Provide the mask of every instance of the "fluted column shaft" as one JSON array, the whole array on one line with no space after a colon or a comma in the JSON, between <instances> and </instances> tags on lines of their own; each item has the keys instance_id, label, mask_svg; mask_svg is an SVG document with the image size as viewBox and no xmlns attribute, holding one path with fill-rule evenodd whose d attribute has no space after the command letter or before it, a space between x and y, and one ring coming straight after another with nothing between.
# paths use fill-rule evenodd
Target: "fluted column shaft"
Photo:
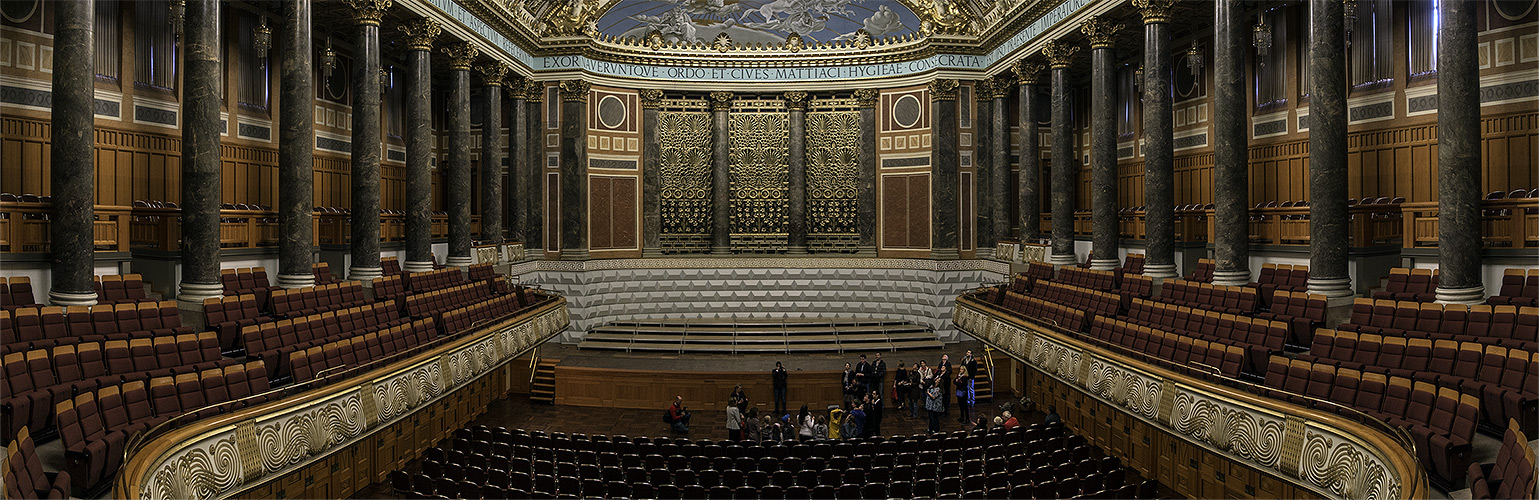
<instances>
[{"instance_id":1,"label":"fluted column shaft","mask_svg":"<svg viewBox=\"0 0 1539 500\"><path fill-rule=\"evenodd\" d=\"M1472 2L1442 2L1440 13L1442 26L1438 38L1437 82L1438 86L1438 190L1439 264L1441 274L1436 292L1438 302L1481 303L1485 298L1481 269L1482 242L1480 177L1481 173L1481 144L1479 78L1477 51L1477 30L1474 11L1480 4Z\"/></svg>"},{"instance_id":2,"label":"fluted column shaft","mask_svg":"<svg viewBox=\"0 0 1539 500\"><path fill-rule=\"evenodd\" d=\"M431 271L434 264L432 252L432 182L431 178L433 137L431 107L432 66L431 59L432 41L438 30L436 23L423 22L416 25L415 38L408 51L408 71L405 100L406 136L406 256L404 270L410 272Z\"/></svg>"},{"instance_id":3,"label":"fluted column shaft","mask_svg":"<svg viewBox=\"0 0 1539 500\"><path fill-rule=\"evenodd\" d=\"M470 159L470 69L468 65L452 67L448 112L449 137L447 169L445 177L449 232L447 264L451 266L466 266L472 264L471 249L472 245L470 200L472 191Z\"/></svg>"},{"instance_id":4,"label":"fluted column shaft","mask_svg":"<svg viewBox=\"0 0 1539 500\"><path fill-rule=\"evenodd\" d=\"M1159 278L1172 278L1177 276L1174 251L1175 215L1174 211L1173 144L1173 125L1171 83L1172 75L1168 18L1145 16L1144 43L1143 111L1142 115L1146 222L1146 257L1145 274Z\"/></svg>"},{"instance_id":5,"label":"fluted column shaft","mask_svg":"<svg viewBox=\"0 0 1539 500\"><path fill-rule=\"evenodd\" d=\"M732 97L731 93L723 92L711 93L713 137L713 151L712 214L711 219L712 237L711 254L730 254L730 213L731 209L730 200L731 193L730 186L729 113Z\"/></svg>"},{"instance_id":6,"label":"fluted column shaft","mask_svg":"<svg viewBox=\"0 0 1539 500\"><path fill-rule=\"evenodd\" d=\"M1018 88L1018 101L1021 136L1018 153L1020 166L1018 181L1021 242L1033 242L1041 236L1040 189L1041 172L1040 149L1040 138L1037 118L1040 114L1035 72L1029 78L1022 76L1023 81Z\"/></svg>"},{"instance_id":7,"label":"fluted column shaft","mask_svg":"<svg viewBox=\"0 0 1539 500\"><path fill-rule=\"evenodd\" d=\"M1074 221L1075 185L1077 174L1077 163L1074 158L1074 133L1070 119L1068 87L1069 83L1068 67L1055 64L1051 73L1052 82L1051 111L1051 135L1052 139L1050 171L1052 224L1051 231L1052 240L1051 263L1058 265L1074 265L1077 260L1074 247Z\"/></svg>"},{"instance_id":8,"label":"fluted column shaft","mask_svg":"<svg viewBox=\"0 0 1539 500\"><path fill-rule=\"evenodd\" d=\"M390 6L390 0L348 0L354 7L354 14L358 24L353 56L351 162L350 180L351 188L351 231L350 246L351 262L347 279L369 281L382 275L380 260L380 174L381 128L380 42L379 23L384 11Z\"/></svg>"},{"instance_id":9,"label":"fluted column shaft","mask_svg":"<svg viewBox=\"0 0 1539 500\"><path fill-rule=\"evenodd\" d=\"M993 224L991 240L987 244L991 249L999 241L1011 239L1011 223L1008 212L1009 205L1010 143L1009 120L1006 107L1006 89L1001 87L1007 84L1002 80L997 82L993 96L990 126L992 146L990 151L995 181L986 187L990 192L994 203L984 208L990 211Z\"/></svg>"},{"instance_id":10,"label":"fluted column shaft","mask_svg":"<svg viewBox=\"0 0 1539 500\"><path fill-rule=\"evenodd\" d=\"M931 192L932 222L931 259L955 259L959 257L959 243L958 226L960 222L958 210L959 180L958 129L953 125L957 123L957 80L939 79L931 82L930 91L933 129L932 127Z\"/></svg>"},{"instance_id":11,"label":"fluted column shaft","mask_svg":"<svg viewBox=\"0 0 1539 500\"><path fill-rule=\"evenodd\" d=\"M806 92L794 91L785 94L789 117L788 168L788 254L807 254L807 222L805 128L807 97Z\"/></svg>"},{"instance_id":12,"label":"fluted column shaft","mask_svg":"<svg viewBox=\"0 0 1539 500\"><path fill-rule=\"evenodd\" d=\"M481 174L481 240L485 243L499 246L504 242L503 229L503 189L502 116L502 90L501 74L494 75L486 69L482 69L484 80L483 126L480 156ZM492 65L488 67L496 68L501 66Z\"/></svg>"},{"instance_id":13,"label":"fluted column shaft","mask_svg":"<svg viewBox=\"0 0 1539 500\"><path fill-rule=\"evenodd\" d=\"M1348 180L1347 151L1346 79L1344 57L1325 56L1310 58L1311 91L1309 148L1310 154L1310 273L1308 291L1333 297L1353 294L1348 271L1348 217L1346 201ZM1338 0L1309 0L1312 54L1344 54L1342 3Z\"/></svg>"},{"instance_id":14,"label":"fluted column shaft","mask_svg":"<svg viewBox=\"0 0 1539 500\"><path fill-rule=\"evenodd\" d=\"M50 189L53 211L50 215L51 286L48 292L50 303L61 306L97 304L97 297L93 288L94 260L93 230L95 185L94 150L94 110L93 30L94 2L90 0L64 0L55 3L54 71L52 75L52 138L50 162Z\"/></svg>"},{"instance_id":15,"label":"fluted column shaft","mask_svg":"<svg viewBox=\"0 0 1539 500\"><path fill-rule=\"evenodd\" d=\"M1249 48L1250 31L1247 26L1242 0L1217 0L1215 4L1214 70L1214 187L1215 207L1213 240L1215 244L1215 269L1213 283L1222 285L1237 286L1247 284L1252 276L1249 267L1249 241L1248 120L1249 112L1245 90L1245 53Z\"/></svg>"},{"instance_id":16,"label":"fluted column shaft","mask_svg":"<svg viewBox=\"0 0 1539 500\"><path fill-rule=\"evenodd\" d=\"M220 3L216 0L192 0L187 2L184 33L183 112L181 175L182 278L177 298L182 308L200 309L203 299L222 295L219 273L221 181L220 122L222 67L220 53Z\"/></svg>"},{"instance_id":17,"label":"fluted column shaft","mask_svg":"<svg viewBox=\"0 0 1539 500\"><path fill-rule=\"evenodd\" d=\"M288 289L313 285L313 187L314 169L313 158L314 144L312 42L311 0L285 0L282 6L284 18L279 44L281 48L279 114L279 262L278 285Z\"/></svg>"},{"instance_id":18,"label":"fluted column shaft","mask_svg":"<svg viewBox=\"0 0 1539 500\"><path fill-rule=\"evenodd\" d=\"M1110 43L1098 43L1092 46L1090 156L1091 160L1092 244L1091 269L1111 269L1118 266L1118 255L1119 229L1117 199L1117 163L1115 117L1115 88L1113 63L1114 51Z\"/></svg>"}]
</instances>

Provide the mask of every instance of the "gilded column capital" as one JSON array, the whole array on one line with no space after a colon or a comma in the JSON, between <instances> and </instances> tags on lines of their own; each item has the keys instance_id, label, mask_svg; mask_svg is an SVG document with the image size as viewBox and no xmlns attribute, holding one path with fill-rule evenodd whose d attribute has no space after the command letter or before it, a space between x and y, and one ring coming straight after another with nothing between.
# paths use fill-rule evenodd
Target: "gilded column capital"
<instances>
[{"instance_id":1,"label":"gilded column capital","mask_svg":"<svg viewBox=\"0 0 1539 500\"><path fill-rule=\"evenodd\" d=\"M1043 56L1047 58L1052 68L1068 68L1071 64L1073 55L1079 51L1080 46L1056 40L1046 43L1042 50Z\"/></svg>"},{"instance_id":2,"label":"gilded column capital","mask_svg":"<svg viewBox=\"0 0 1539 500\"><path fill-rule=\"evenodd\" d=\"M711 92L709 95L712 110L723 110L728 109L731 107L734 96L733 92L719 91L717 92Z\"/></svg>"},{"instance_id":3,"label":"gilded column capital","mask_svg":"<svg viewBox=\"0 0 1539 500\"><path fill-rule=\"evenodd\" d=\"M344 0L352 10L353 18L356 24L364 26L380 26L385 11L389 9L393 4L393 0Z\"/></svg>"},{"instance_id":4,"label":"gilded column capital","mask_svg":"<svg viewBox=\"0 0 1539 500\"><path fill-rule=\"evenodd\" d=\"M1006 72L995 76L993 83L993 97L996 99L1008 99L1015 90L1017 81L1013 73Z\"/></svg>"},{"instance_id":5,"label":"gilded column capital","mask_svg":"<svg viewBox=\"0 0 1539 500\"><path fill-rule=\"evenodd\" d=\"M857 101L859 107L865 108L869 107L874 108L878 99L879 93L876 89L864 88L854 90L854 96Z\"/></svg>"},{"instance_id":6,"label":"gilded column capital","mask_svg":"<svg viewBox=\"0 0 1539 500\"><path fill-rule=\"evenodd\" d=\"M975 81L973 93L975 101L984 102L991 100L994 93L994 81L990 78L985 78Z\"/></svg>"},{"instance_id":7,"label":"gilded column capital","mask_svg":"<svg viewBox=\"0 0 1539 500\"><path fill-rule=\"evenodd\" d=\"M809 96L807 92L798 90L796 91L786 91L783 95L787 109L805 110L808 104Z\"/></svg>"},{"instance_id":8,"label":"gilded column capital","mask_svg":"<svg viewBox=\"0 0 1539 500\"><path fill-rule=\"evenodd\" d=\"M957 98L958 81L954 79L937 79L932 81L928 84L928 88L932 101L951 101Z\"/></svg>"},{"instance_id":9,"label":"gilded column capital","mask_svg":"<svg viewBox=\"0 0 1539 500\"><path fill-rule=\"evenodd\" d=\"M1132 5L1139 10L1145 24L1162 23L1169 23L1171 20L1171 13L1175 4L1175 0L1132 0Z\"/></svg>"},{"instance_id":10,"label":"gilded column capital","mask_svg":"<svg viewBox=\"0 0 1539 500\"><path fill-rule=\"evenodd\" d=\"M424 18L411 21L398 26L398 30L406 36L408 50L431 51L434 41L442 32L442 25L436 20Z\"/></svg>"},{"instance_id":11,"label":"gilded column capital","mask_svg":"<svg viewBox=\"0 0 1539 500\"><path fill-rule=\"evenodd\" d=\"M525 100L529 102L537 103L543 101L545 92L545 85L541 82L530 79L525 81L521 90Z\"/></svg>"},{"instance_id":12,"label":"gilded column capital","mask_svg":"<svg viewBox=\"0 0 1539 500\"><path fill-rule=\"evenodd\" d=\"M580 79L573 79L569 80L562 80L559 85L561 97L563 102L587 102L589 92L591 87L589 83Z\"/></svg>"},{"instance_id":13,"label":"gilded column capital","mask_svg":"<svg viewBox=\"0 0 1539 500\"><path fill-rule=\"evenodd\" d=\"M1024 58L1013 63L1012 69L1016 76L1018 84L1035 84L1040 82L1040 74L1045 69L1043 64L1029 61Z\"/></svg>"},{"instance_id":14,"label":"gilded column capital","mask_svg":"<svg viewBox=\"0 0 1539 500\"><path fill-rule=\"evenodd\" d=\"M1124 26L1121 22L1113 22L1102 16L1095 16L1083 22L1080 27L1081 32L1089 39L1092 49L1113 48L1116 36Z\"/></svg>"},{"instance_id":15,"label":"gilded column capital","mask_svg":"<svg viewBox=\"0 0 1539 500\"><path fill-rule=\"evenodd\" d=\"M642 89L640 93L641 104L644 109L655 109L659 107L664 96L664 91L657 89Z\"/></svg>"},{"instance_id":16,"label":"gilded column capital","mask_svg":"<svg viewBox=\"0 0 1539 500\"><path fill-rule=\"evenodd\" d=\"M475 69L482 75L484 85L491 86L502 86L505 80L508 76L509 66L503 62L497 61L490 62L477 65Z\"/></svg>"},{"instance_id":17,"label":"gilded column capital","mask_svg":"<svg viewBox=\"0 0 1539 500\"><path fill-rule=\"evenodd\" d=\"M475 45L469 42L461 42L442 49L443 53L450 57L450 67L457 70L470 70L475 60L480 54L479 48Z\"/></svg>"}]
</instances>

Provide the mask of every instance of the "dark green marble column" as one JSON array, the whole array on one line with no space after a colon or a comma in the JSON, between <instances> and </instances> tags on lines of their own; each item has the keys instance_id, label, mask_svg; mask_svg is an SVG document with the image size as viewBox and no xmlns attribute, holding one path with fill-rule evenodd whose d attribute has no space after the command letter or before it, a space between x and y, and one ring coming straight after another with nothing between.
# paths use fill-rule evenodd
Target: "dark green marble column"
<instances>
[{"instance_id":1,"label":"dark green marble column","mask_svg":"<svg viewBox=\"0 0 1539 500\"><path fill-rule=\"evenodd\" d=\"M1077 163L1075 159L1073 125L1070 119L1069 98L1069 68L1073 55L1080 47L1053 40L1044 47L1043 54L1051 63L1051 161L1050 168L1052 237L1050 263L1057 265L1075 265L1077 261L1074 245L1073 217L1076 191Z\"/></svg>"},{"instance_id":2,"label":"dark green marble column","mask_svg":"<svg viewBox=\"0 0 1539 500\"><path fill-rule=\"evenodd\" d=\"M181 281L177 296L180 308L201 310L203 299L221 296L223 291L220 279L220 218L221 188L220 116L222 76L220 28L220 3L216 0L193 0L187 2L184 47L181 182L181 206L182 250Z\"/></svg>"},{"instance_id":3,"label":"dark green marble column","mask_svg":"<svg viewBox=\"0 0 1539 500\"><path fill-rule=\"evenodd\" d=\"M1437 78L1438 92L1438 188L1439 264L1441 275L1436 293L1438 302L1459 303L1481 303L1486 299L1481 274L1482 236L1481 217L1481 146L1479 76L1477 46L1476 10L1482 4L1465 1L1441 2L1441 27L1438 38Z\"/></svg>"},{"instance_id":4,"label":"dark green marble column","mask_svg":"<svg viewBox=\"0 0 1539 500\"><path fill-rule=\"evenodd\" d=\"M993 87L991 117L989 125L992 145L989 151L996 181L985 187L989 190L994 203L983 209L991 211L990 217L993 223L992 238L987 248L993 248L999 241L1012 240L1012 222L1009 217L1010 198L1009 194L1010 154L1011 138L1007 105L1007 99L1015 89L1015 81L1013 73L1005 73L995 78Z\"/></svg>"},{"instance_id":5,"label":"dark green marble column","mask_svg":"<svg viewBox=\"0 0 1539 500\"><path fill-rule=\"evenodd\" d=\"M530 80L525 82L523 90L525 105L524 121L527 135L523 136L524 143L528 145L523 152L528 167L525 173L524 194L524 209L528 223L525 227L525 244L530 256L536 258L542 258L544 246L544 213L545 165L544 137L545 125L543 119L542 109L545 92L545 83Z\"/></svg>"},{"instance_id":6,"label":"dark green marble column","mask_svg":"<svg viewBox=\"0 0 1539 500\"><path fill-rule=\"evenodd\" d=\"M993 186L1002 181L996 175L992 152L994 148L992 98L993 90L992 79L985 78L975 82L973 92L975 113L973 123L973 143L965 149L970 149L975 182L973 187L974 199L974 246L980 256L988 256L992 254L996 240L993 230L994 221L992 207L999 202L993 195Z\"/></svg>"},{"instance_id":7,"label":"dark green marble column","mask_svg":"<svg viewBox=\"0 0 1539 500\"><path fill-rule=\"evenodd\" d=\"M1214 61L1214 192L1215 206L1213 239L1215 255L1214 285L1242 286L1250 281L1249 256L1249 192L1248 107L1246 94L1246 52L1250 47L1251 30L1247 27L1243 0L1216 0L1215 8Z\"/></svg>"},{"instance_id":8,"label":"dark green marble column","mask_svg":"<svg viewBox=\"0 0 1539 500\"><path fill-rule=\"evenodd\" d=\"M314 126L311 0L285 0L282 5L284 17L278 42L280 50L279 129L279 267L276 284L285 288L299 288L315 284L312 270L314 239L313 228Z\"/></svg>"},{"instance_id":9,"label":"dark green marble column","mask_svg":"<svg viewBox=\"0 0 1539 500\"><path fill-rule=\"evenodd\" d=\"M561 259L566 260L585 260L589 258L588 232L588 193L586 124L587 120L587 102L590 85L582 80L562 80L560 93L562 101L561 140Z\"/></svg>"},{"instance_id":10,"label":"dark green marble column","mask_svg":"<svg viewBox=\"0 0 1539 500\"><path fill-rule=\"evenodd\" d=\"M480 54L479 48L468 42L462 42L443 49L450 59L450 75L451 85L447 109L449 134L447 166L445 173L446 192L449 231L447 265L459 267L473 264L470 202L472 198L472 179L470 161L470 69Z\"/></svg>"},{"instance_id":11,"label":"dark green marble column","mask_svg":"<svg viewBox=\"0 0 1539 500\"><path fill-rule=\"evenodd\" d=\"M788 204L787 208L788 224L788 254L807 254L807 214L805 130L806 112L809 97L805 91L790 91L783 94L788 113Z\"/></svg>"},{"instance_id":12,"label":"dark green marble column","mask_svg":"<svg viewBox=\"0 0 1539 500\"><path fill-rule=\"evenodd\" d=\"M481 242L500 246L504 243L503 226L503 189L502 114L502 100L503 82L509 68L506 64L494 61L476 67L483 79L484 90L482 138L480 155L481 193Z\"/></svg>"},{"instance_id":13,"label":"dark green marble column","mask_svg":"<svg viewBox=\"0 0 1539 500\"><path fill-rule=\"evenodd\" d=\"M1018 179L1020 240L1024 243L1035 243L1041 237L1040 218L1040 182L1041 174L1039 120L1040 115L1038 93L1040 74L1044 68L1041 64L1021 60L1015 63L1014 68L1018 81L1018 107L1021 136L1018 153L1020 167Z\"/></svg>"},{"instance_id":14,"label":"dark green marble column","mask_svg":"<svg viewBox=\"0 0 1539 500\"><path fill-rule=\"evenodd\" d=\"M876 175L877 171L875 107L879 94L877 90L864 88L855 90L854 95L857 101L860 117L860 141L857 160L857 180L858 184L856 225L859 236L858 255L869 256L876 256Z\"/></svg>"},{"instance_id":15,"label":"dark green marble column","mask_svg":"<svg viewBox=\"0 0 1539 500\"><path fill-rule=\"evenodd\" d=\"M530 177L527 171L534 167L530 162L527 150L533 147L528 140L528 132L525 84L521 79L511 78L506 84L511 100L511 120L509 144L509 172L510 184L507 189L507 195L510 199L510 237L512 242L522 242L526 248L533 246L528 237L530 227L535 221L529 219L527 195L528 196Z\"/></svg>"},{"instance_id":16,"label":"dark green marble column","mask_svg":"<svg viewBox=\"0 0 1539 500\"><path fill-rule=\"evenodd\" d=\"M382 275L380 260L380 159L382 138L381 127L380 42L379 26L384 13L392 4L392 0L346 0L352 9L357 28L354 50L352 84L352 121L350 182L352 191L350 212L351 224L349 279L367 282Z\"/></svg>"},{"instance_id":17,"label":"dark green marble column","mask_svg":"<svg viewBox=\"0 0 1539 500\"><path fill-rule=\"evenodd\" d=\"M95 305L98 298L93 288L94 262L93 230L95 185L94 152L94 110L93 30L94 2L90 0L60 0L55 5L54 71L52 75L52 103L53 137L50 160L50 190L53 212L50 216L51 287L48 291L49 302L56 306Z\"/></svg>"},{"instance_id":18,"label":"dark green marble column","mask_svg":"<svg viewBox=\"0 0 1539 500\"><path fill-rule=\"evenodd\" d=\"M406 138L406 255L404 270L408 272L420 272L433 270L431 214L432 209L431 176L434 138L432 128L431 99L432 73L431 54L434 41L442 30L438 22L431 19L418 19L398 27L407 37L408 73L405 100Z\"/></svg>"},{"instance_id":19,"label":"dark green marble column","mask_svg":"<svg viewBox=\"0 0 1539 500\"><path fill-rule=\"evenodd\" d=\"M1345 57L1309 57L1311 79L1309 148L1310 156L1310 275L1307 292L1332 297L1353 295L1348 269L1348 213L1346 204L1348 179L1347 154L1347 126ZM1309 0L1312 54L1344 54L1342 3L1338 0Z\"/></svg>"},{"instance_id":20,"label":"dark green marble column","mask_svg":"<svg viewBox=\"0 0 1539 500\"><path fill-rule=\"evenodd\" d=\"M931 259L955 259L959 257L959 245L958 232L959 168L957 113L958 81L951 79L936 79L929 84L932 112L931 206L933 214L932 218Z\"/></svg>"},{"instance_id":21,"label":"dark green marble column","mask_svg":"<svg viewBox=\"0 0 1539 500\"><path fill-rule=\"evenodd\" d=\"M1142 124L1143 138L1146 227L1146 256L1145 275L1157 278L1173 278L1177 276L1174 252L1175 219L1174 208L1172 82L1172 68L1170 48L1170 10L1175 0L1135 0L1134 5L1140 9L1144 22L1144 63L1145 71L1142 84L1143 100Z\"/></svg>"},{"instance_id":22,"label":"dark green marble column","mask_svg":"<svg viewBox=\"0 0 1539 500\"><path fill-rule=\"evenodd\" d=\"M733 96L732 92L711 92L710 98L712 112L713 140L713 151L712 214L711 218L712 238L711 253L720 255L731 254L730 247L730 199L729 128L728 119Z\"/></svg>"},{"instance_id":23,"label":"dark green marble column","mask_svg":"<svg viewBox=\"0 0 1539 500\"><path fill-rule=\"evenodd\" d=\"M656 89L646 89L641 91L642 117L642 138L643 158L642 185L643 189L642 202L642 244L643 257L662 257L660 246L661 222L660 214L661 154L661 146L657 128L659 107L664 96L663 91Z\"/></svg>"},{"instance_id":24,"label":"dark green marble column","mask_svg":"<svg viewBox=\"0 0 1539 500\"><path fill-rule=\"evenodd\" d=\"M1115 120L1116 97L1113 65L1115 37L1123 25L1100 17L1095 17L1081 24L1081 31L1090 39L1092 60L1091 73L1091 120L1090 141L1092 217L1092 245L1091 269L1109 270L1118 267L1119 226L1117 200L1117 144Z\"/></svg>"}]
</instances>

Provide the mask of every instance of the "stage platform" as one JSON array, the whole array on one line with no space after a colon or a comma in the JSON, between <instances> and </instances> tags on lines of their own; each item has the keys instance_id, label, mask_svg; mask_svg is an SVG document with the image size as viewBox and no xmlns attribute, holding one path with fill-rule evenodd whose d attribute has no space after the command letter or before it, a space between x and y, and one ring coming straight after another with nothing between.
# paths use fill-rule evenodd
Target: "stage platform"
<instances>
[{"instance_id":1,"label":"stage platform","mask_svg":"<svg viewBox=\"0 0 1539 500\"><path fill-rule=\"evenodd\" d=\"M839 318L793 318L779 319L757 318L695 318L619 321L592 328L579 344L580 349L654 353L755 354L836 353L939 349L943 345L929 328L902 320Z\"/></svg>"}]
</instances>

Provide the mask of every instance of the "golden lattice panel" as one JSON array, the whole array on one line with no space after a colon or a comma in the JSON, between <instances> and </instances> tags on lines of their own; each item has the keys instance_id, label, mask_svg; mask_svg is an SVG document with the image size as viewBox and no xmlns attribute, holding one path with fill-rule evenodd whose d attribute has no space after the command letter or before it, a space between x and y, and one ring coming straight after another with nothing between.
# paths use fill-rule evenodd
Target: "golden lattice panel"
<instances>
[{"instance_id":1,"label":"golden lattice panel","mask_svg":"<svg viewBox=\"0 0 1539 500\"><path fill-rule=\"evenodd\" d=\"M787 113L773 112L731 113L729 120L729 170L731 198L730 220L734 251L779 251L784 250L789 221L787 210L789 177L788 148L789 117Z\"/></svg>"},{"instance_id":2,"label":"golden lattice panel","mask_svg":"<svg viewBox=\"0 0 1539 500\"><path fill-rule=\"evenodd\" d=\"M809 243L815 241L849 239L839 237L855 234L858 203L858 162L860 131L860 113L856 111L834 111L830 112L809 112L806 117L806 149Z\"/></svg>"},{"instance_id":3,"label":"golden lattice panel","mask_svg":"<svg viewBox=\"0 0 1539 500\"><path fill-rule=\"evenodd\" d=\"M709 235L712 194L712 139L711 116L709 112L689 112L659 111L658 117L660 188L659 193L662 234L693 235Z\"/></svg>"}]
</instances>

